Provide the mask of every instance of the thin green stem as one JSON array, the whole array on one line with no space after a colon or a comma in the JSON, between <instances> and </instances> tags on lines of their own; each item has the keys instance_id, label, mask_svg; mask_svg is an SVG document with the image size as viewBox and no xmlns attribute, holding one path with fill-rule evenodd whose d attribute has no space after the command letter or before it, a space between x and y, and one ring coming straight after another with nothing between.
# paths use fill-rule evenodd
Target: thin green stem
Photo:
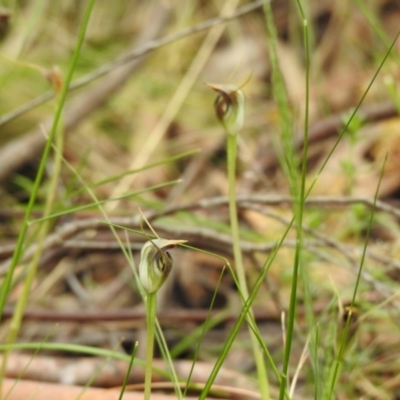
<instances>
[{"instance_id":1,"label":"thin green stem","mask_svg":"<svg viewBox=\"0 0 400 400\"><path fill-rule=\"evenodd\" d=\"M300 0L297 1L298 6L303 23L304 56L305 62L305 100L304 123L303 147L301 171L300 200L300 207L301 209L298 216L297 231L297 237L300 237L299 244L303 248L303 229L302 227L304 203L306 199L306 188L307 166L308 153L309 117L310 91L310 46L309 27L307 19ZM310 331L314 330L315 322L315 317L313 309L313 300L310 285L310 280L307 265L303 259L303 268L301 268L301 275L304 292L304 300L306 315L306 320Z\"/></svg>"},{"instance_id":2,"label":"thin green stem","mask_svg":"<svg viewBox=\"0 0 400 400\"><path fill-rule=\"evenodd\" d=\"M238 217L236 201L236 170L237 148L237 135L231 134L227 131L227 158L228 174L229 196L229 210L234 257L240 290L245 302L248 300L249 295L241 250ZM268 378L262 350L261 352L257 337L253 331L249 326L249 331L257 370L259 386L261 393L262 399L270 400L269 390ZM249 307L249 313L253 316L251 307ZM247 322L251 324L251 317Z\"/></svg>"},{"instance_id":3,"label":"thin green stem","mask_svg":"<svg viewBox=\"0 0 400 400\"><path fill-rule=\"evenodd\" d=\"M159 346L162 357L165 361L168 368L168 377L172 382L174 387L175 393L177 400L183 400L184 397L182 393L181 385L176 372L173 364L173 360L168 348L166 340L164 336L159 322L156 317L155 322L155 335L158 346Z\"/></svg>"},{"instance_id":4,"label":"thin green stem","mask_svg":"<svg viewBox=\"0 0 400 400\"><path fill-rule=\"evenodd\" d=\"M122 400L126 389L127 384L128 386L129 379L133 365L136 355L137 348L138 346L138 342L135 342L131 357L129 362L128 366L124 379L120 393L118 400Z\"/></svg>"},{"instance_id":5,"label":"thin green stem","mask_svg":"<svg viewBox=\"0 0 400 400\"><path fill-rule=\"evenodd\" d=\"M277 46L278 38L275 26L270 2L264 2L264 11L269 39L269 51L271 62L274 99L276 100L281 118L281 127L280 138L282 145L282 154L281 158L282 166L289 181L290 190L294 199L293 210L294 215L293 220L296 221L296 239L297 239L294 259L291 289L286 331L286 336L280 384L279 400L283 400L287 389L287 382L296 313L298 282L302 249L302 219L304 196L299 186L298 162L293 146L292 123L292 117L285 85L279 64ZM303 177L303 186L304 184L304 175Z\"/></svg>"},{"instance_id":6,"label":"thin green stem","mask_svg":"<svg viewBox=\"0 0 400 400\"><path fill-rule=\"evenodd\" d=\"M150 400L151 391L152 375L152 367L154 348L155 325L156 315L156 293L148 293L146 300L146 310L147 332L146 362L145 369L145 385L144 400Z\"/></svg>"},{"instance_id":7,"label":"thin green stem","mask_svg":"<svg viewBox=\"0 0 400 400\"><path fill-rule=\"evenodd\" d=\"M304 141L305 145L303 148L300 183L299 187L296 182L298 177L294 176L293 164L289 164L288 167L293 173L289 175L292 179L291 184L296 201L294 203L294 211L296 223L296 244L293 268L293 275L291 288L289 308L287 321L285 347L284 358L282 370L282 377L281 381L279 399L283 400L285 395L291 351L293 339L297 305L297 294L299 282L298 281L300 272L303 278L303 285L306 298L310 299L308 287L307 273L305 269L301 268L302 264L303 236L303 221L305 194L305 187L307 167L308 119L309 91L309 58L307 22L304 15L300 2L298 4L303 21L303 34L305 47L306 69L306 86L304 134ZM311 303L308 300L308 310L310 310Z\"/></svg>"}]
</instances>

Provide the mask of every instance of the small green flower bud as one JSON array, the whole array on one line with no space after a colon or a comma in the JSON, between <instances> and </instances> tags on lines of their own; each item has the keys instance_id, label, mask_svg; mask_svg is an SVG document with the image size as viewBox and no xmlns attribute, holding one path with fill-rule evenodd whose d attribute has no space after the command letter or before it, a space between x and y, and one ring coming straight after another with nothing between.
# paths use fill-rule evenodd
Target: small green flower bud
<instances>
[{"instance_id":1,"label":"small green flower bud","mask_svg":"<svg viewBox=\"0 0 400 400\"><path fill-rule=\"evenodd\" d=\"M244 122L244 114L245 98L243 93L240 89L233 85L206 84L218 93L218 96L214 104L217 117L227 132L232 135L236 135L242 127Z\"/></svg>"},{"instance_id":2,"label":"small green flower bud","mask_svg":"<svg viewBox=\"0 0 400 400\"><path fill-rule=\"evenodd\" d=\"M156 293L168 277L173 265L173 260L167 250L168 250L178 245L187 242L184 240L177 240L155 239L146 242L142 248L141 253L141 258L139 266L139 275L142 285L147 293Z\"/></svg>"}]
</instances>

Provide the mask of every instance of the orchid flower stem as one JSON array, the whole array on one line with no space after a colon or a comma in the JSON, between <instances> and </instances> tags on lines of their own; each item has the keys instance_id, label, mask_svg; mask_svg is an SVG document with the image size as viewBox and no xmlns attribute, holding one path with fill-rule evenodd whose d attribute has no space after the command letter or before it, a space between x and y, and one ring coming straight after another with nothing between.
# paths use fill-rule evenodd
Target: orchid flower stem
<instances>
[{"instance_id":1,"label":"orchid flower stem","mask_svg":"<svg viewBox=\"0 0 400 400\"><path fill-rule=\"evenodd\" d=\"M243 262L241 249L238 216L236 200L236 171L237 149L237 136L244 123L244 116L245 100L243 92L238 88L233 85L212 84L208 83L209 87L218 93L214 106L217 118L223 127L227 136L227 163L229 194L229 211L234 258L236 269L239 289L244 306L249 300L249 294ZM262 400L270 400L268 377L264 360L264 354L261 349L258 339L262 340L260 336L259 331L254 321L254 316L250 304L246 318L248 325L258 377L258 381Z\"/></svg>"},{"instance_id":2,"label":"orchid flower stem","mask_svg":"<svg viewBox=\"0 0 400 400\"><path fill-rule=\"evenodd\" d=\"M237 135L227 132L227 163L228 175L229 197L229 211L234 257L240 290L244 301L248 300L249 294L246 279L240 243L238 216L236 200L236 170L237 148ZM261 398L265 400L270 400L267 372L263 357L263 353L260 349L257 337L253 330L249 325L249 330L258 376L258 381L261 393ZM249 310L250 315L247 319L248 323L252 325L253 317L251 319L252 311L251 306Z\"/></svg>"},{"instance_id":3,"label":"orchid flower stem","mask_svg":"<svg viewBox=\"0 0 400 400\"><path fill-rule=\"evenodd\" d=\"M152 367L154 348L154 340L156 313L156 304L157 302L156 293L148 293L146 299L146 310L147 332L146 364L145 365L145 387L144 400L150 400L152 379Z\"/></svg>"},{"instance_id":4,"label":"orchid flower stem","mask_svg":"<svg viewBox=\"0 0 400 400\"><path fill-rule=\"evenodd\" d=\"M186 242L185 240L169 240L157 238L147 241L143 246L141 252L141 258L139 266L139 278L145 294L146 310L147 332L146 364L145 367L145 400L149 400L151 395L152 373L153 354L156 319L156 294L167 278L173 266L173 260L168 250Z\"/></svg>"}]
</instances>

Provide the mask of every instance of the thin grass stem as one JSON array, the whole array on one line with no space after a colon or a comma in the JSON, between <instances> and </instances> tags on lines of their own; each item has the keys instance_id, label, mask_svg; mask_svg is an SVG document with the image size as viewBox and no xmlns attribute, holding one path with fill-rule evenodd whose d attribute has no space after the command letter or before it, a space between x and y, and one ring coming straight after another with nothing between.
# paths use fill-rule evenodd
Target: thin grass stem
<instances>
[{"instance_id":1,"label":"thin grass stem","mask_svg":"<svg viewBox=\"0 0 400 400\"><path fill-rule=\"evenodd\" d=\"M289 306L284 347L284 352L280 383L279 400L283 400L287 391L288 374L295 320L297 300L298 278L300 266L302 247L302 217L304 205L304 194L302 197L297 169L298 161L293 147L292 126L292 117L285 86L279 64L277 50L277 45L278 39L270 3L264 3L264 11L269 39L269 52L271 61L273 88L274 97L277 103L281 118L281 132L282 152L281 159L282 167L288 179L291 192L294 199L293 208L294 216L292 222L296 221L296 246L293 267Z\"/></svg>"},{"instance_id":2,"label":"thin grass stem","mask_svg":"<svg viewBox=\"0 0 400 400\"><path fill-rule=\"evenodd\" d=\"M229 196L229 210L234 257L237 274L238 276L239 288L244 299L247 301L249 296L240 243L240 238L237 207L236 200L236 170L237 148L237 135L234 135L227 132L227 154L228 174ZM257 370L259 386L262 398L268 400L270 399L268 379L263 353L260 350L257 337L253 331L249 328L249 332L252 344L254 358ZM249 312L252 316L252 310L250 305Z\"/></svg>"},{"instance_id":3,"label":"thin grass stem","mask_svg":"<svg viewBox=\"0 0 400 400\"><path fill-rule=\"evenodd\" d=\"M152 368L154 349L155 324L156 314L156 293L148 293L146 300L146 310L147 332L147 337L145 369L145 389L144 396L145 400L150 400L151 391L152 375Z\"/></svg>"}]
</instances>

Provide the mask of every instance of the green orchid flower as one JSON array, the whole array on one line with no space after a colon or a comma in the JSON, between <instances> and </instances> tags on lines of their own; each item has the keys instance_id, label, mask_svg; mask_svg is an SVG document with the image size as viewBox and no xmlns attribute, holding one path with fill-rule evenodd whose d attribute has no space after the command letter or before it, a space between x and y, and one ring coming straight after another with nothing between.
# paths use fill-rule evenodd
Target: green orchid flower
<instances>
[{"instance_id":1,"label":"green orchid flower","mask_svg":"<svg viewBox=\"0 0 400 400\"><path fill-rule=\"evenodd\" d=\"M237 134L243 126L244 120L245 98L243 93L239 88L234 85L228 84L224 85L220 84L206 84L219 94L214 104L217 117L227 133L231 135L237 135Z\"/></svg>"},{"instance_id":2,"label":"green orchid flower","mask_svg":"<svg viewBox=\"0 0 400 400\"><path fill-rule=\"evenodd\" d=\"M177 245L187 242L184 240L177 240L156 239L150 240L143 245L141 252L141 258L139 266L139 277L143 287L147 293L154 293L158 291L168 277L173 265L173 261L171 256L168 251L168 250L177 246Z\"/></svg>"}]
</instances>

